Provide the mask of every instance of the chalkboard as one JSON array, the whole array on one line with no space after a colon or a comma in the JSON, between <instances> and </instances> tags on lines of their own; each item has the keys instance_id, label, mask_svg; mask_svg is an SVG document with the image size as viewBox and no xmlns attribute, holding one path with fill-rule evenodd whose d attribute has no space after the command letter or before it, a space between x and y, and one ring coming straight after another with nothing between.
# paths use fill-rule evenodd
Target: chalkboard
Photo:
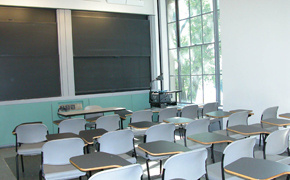
<instances>
[{"instance_id":1,"label":"chalkboard","mask_svg":"<svg viewBox=\"0 0 290 180\"><path fill-rule=\"evenodd\" d=\"M150 24L147 16L141 15L123 14L80 11L72 11L72 18L73 45L74 57L74 64L75 86L76 95L83 94L89 94L105 92L112 92L150 89L150 76L151 78L150 63L151 50L150 41Z\"/></svg>"},{"instance_id":2,"label":"chalkboard","mask_svg":"<svg viewBox=\"0 0 290 180\"><path fill-rule=\"evenodd\" d=\"M0 7L0 90L0 101L26 99L49 97L61 96L58 49L56 17L56 11L52 9L20 8L16 7Z\"/></svg>"},{"instance_id":3,"label":"chalkboard","mask_svg":"<svg viewBox=\"0 0 290 180\"><path fill-rule=\"evenodd\" d=\"M118 58L110 57L112 58L107 57L101 58L103 57L96 58L92 57L90 58L75 58L75 62L74 66L75 72L75 84L77 84L76 89L77 94L88 94L106 92L126 91L135 90L148 89L150 81L150 57L135 58L137 57L116 57Z\"/></svg>"}]
</instances>

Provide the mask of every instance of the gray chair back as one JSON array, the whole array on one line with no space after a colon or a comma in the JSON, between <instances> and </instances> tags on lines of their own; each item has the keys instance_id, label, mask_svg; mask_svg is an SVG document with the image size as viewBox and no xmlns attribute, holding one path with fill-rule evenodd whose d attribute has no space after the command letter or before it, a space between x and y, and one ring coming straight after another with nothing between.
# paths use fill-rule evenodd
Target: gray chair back
<instances>
[{"instance_id":1,"label":"gray chair back","mask_svg":"<svg viewBox=\"0 0 290 180\"><path fill-rule=\"evenodd\" d=\"M163 120L167 118L176 117L177 115L177 108L175 107L167 107L167 108L160 110L160 111L158 115L158 120L159 122L163 122Z\"/></svg>"},{"instance_id":2,"label":"gray chair back","mask_svg":"<svg viewBox=\"0 0 290 180\"><path fill-rule=\"evenodd\" d=\"M102 116L104 116L104 113L94 113L90 114L85 114L84 117L86 119L92 118L96 118L96 119ZM86 110L90 110L103 108L101 106L95 105L90 105L92 106L87 106L83 109Z\"/></svg>"},{"instance_id":3,"label":"gray chair back","mask_svg":"<svg viewBox=\"0 0 290 180\"><path fill-rule=\"evenodd\" d=\"M181 111L181 117L184 117L192 119L197 119L198 117L198 105L186 105L188 106L184 106Z\"/></svg>"},{"instance_id":4,"label":"gray chair back","mask_svg":"<svg viewBox=\"0 0 290 180\"><path fill-rule=\"evenodd\" d=\"M270 107L264 110L261 117L261 120L272 118L277 118L277 113L279 106L273 106L275 107Z\"/></svg>"},{"instance_id":5,"label":"gray chair back","mask_svg":"<svg viewBox=\"0 0 290 180\"><path fill-rule=\"evenodd\" d=\"M73 119L69 119L61 121L58 126L59 130L59 133L68 133L68 132L72 133L79 134L79 133L81 130L85 130L85 128L86 120L82 118L77 118Z\"/></svg>"},{"instance_id":6,"label":"gray chair back","mask_svg":"<svg viewBox=\"0 0 290 180\"><path fill-rule=\"evenodd\" d=\"M213 103L208 103L204 104L203 108L202 109L202 116L204 117L206 113L214 111L217 111L218 109L218 103L216 102L211 102Z\"/></svg>"},{"instance_id":7,"label":"gray chair back","mask_svg":"<svg viewBox=\"0 0 290 180\"><path fill-rule=\"evenodd\" d=\"M246 111L242 112L239 112L231 114L228 119L227 123L227 127L238 125L248 125L248 112Z\"/></svg>"},{"instance_id":8,"label":"gray chair back","mask_svg":"<svg viewBox=\"0 0 290 180\"><path fill-rule=\"evenodd\" d=\"M19 126L18 126L15 131L17 138L17 143L30 143L28 144L42 142L47 140L46 137L46 136L48 132L48 128L43 124L24 124Z\"/></svg>"},{"instance_id":9,"label":"gray chair back","mask_svg":"<svg viewBox=\"0 0 290 180\"><path fill-rule=\"evenodd\" d=\"M150 110L140 110L142 111L137 111L132 113L130 121L132 123L144 121L152 122L153 112Z\"/></svg>"},{"instance_id":10,"label":"gray chair back","mask_svg":"<svg viewBox=\"0 0 290 180\"><path fill-rule=\"evenodd\" d=\"M165 124L161 124L155 125L149 128L145 133L146 142L150 142L162 140L172 142L174 141L174 137L175 125L172 123L167 123Z\"/></svg>"},{"instance_id":11,"label":"gray chair back","mask_svg":"<svg viewBox=\"0 0 290 180\"><path fill-rule=\"evenodd\" d=\"M61 139L49 141L44 144L42 148L43 162L43 164L52 165L64 165L71 164L69 160L71 157L76 156L83 155L84 153L83 149L85 144L84 145L84 141L80 138L69 138L65 139Z\"/></svg>"},{"instance_id":12,"label":"gray chair back","mask_svg":"<svg viewBox=\"0 0 290 180\"><path fill-rule=\"evenodd\" d=\"M113 114L115 115L111 115L103 116L97 119L95 123L96 123L96 128L100 128L104 129L108 131L114 131L118 129L120 129L120 116L117 114Z\"/></svg>"}]
</instances>

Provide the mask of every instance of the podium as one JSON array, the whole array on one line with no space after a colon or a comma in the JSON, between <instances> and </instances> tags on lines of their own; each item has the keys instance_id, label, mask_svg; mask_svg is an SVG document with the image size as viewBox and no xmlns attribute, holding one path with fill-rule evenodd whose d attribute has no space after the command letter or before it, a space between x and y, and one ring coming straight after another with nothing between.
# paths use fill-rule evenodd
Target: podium
<instances>
[{"instance_id":1,"label":"podium","mask_svg":"<svg viewBox=\"0 0 290 180\"><path fill-rule=\"evenodd\" d=\"M175 90L171 91L163 90L161 91L150 91L149 94L149 102L151 106L151 108L154 107L161 107L163 105L167 106L168 105L177 105L177 93L182 92L181 90Z\"/></svg>"}]
</instances>

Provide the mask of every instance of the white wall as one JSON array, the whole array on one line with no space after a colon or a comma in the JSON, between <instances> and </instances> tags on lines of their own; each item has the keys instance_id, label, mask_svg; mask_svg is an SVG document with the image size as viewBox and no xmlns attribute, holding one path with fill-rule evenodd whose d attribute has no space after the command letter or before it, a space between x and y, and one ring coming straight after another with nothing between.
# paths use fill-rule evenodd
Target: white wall
<instances>
[{"instance_id":1,"label":"white wall","mask_svg":"<svg viewBox=\"0 0 290 180\"><path fill-rule=\"evenodd\" d=\"M144 6L123 5L117 4L107 3L107 0L0 0L0 5L17 6L39 7L48 8L60 8L64 9L85 10L102 11L111 12L130 13L139 14L154 15L154 0L130 0L130 2L135 1L144 1ZM118 1L122 1L124 0L120 0Z\"/></svg>"},{"instance_id":2,"label":"white wall","mask_svg":"<svg viewBox=\"0 0 290 180\"><path fill-rule=\"evenodd\" d=\"M259 122L262 111L268 107L278 105L279 107L278 113L290 112L290 85L289 81L290 73L290 5L290 1L286 0L220 0L221 20L221 35L223 63L223 75L224 107L225 110L240 108L252 109L255 115L249 119L250 123L254 123Z\"/></svg>"}]
</instances>

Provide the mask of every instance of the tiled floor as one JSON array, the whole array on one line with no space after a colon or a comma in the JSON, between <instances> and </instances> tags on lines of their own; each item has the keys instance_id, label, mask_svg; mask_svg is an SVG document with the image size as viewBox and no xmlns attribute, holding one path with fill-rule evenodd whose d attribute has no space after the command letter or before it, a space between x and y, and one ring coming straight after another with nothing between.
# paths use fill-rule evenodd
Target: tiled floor
<instances>
[{"instance_id":1,"label":"tiled floor","mask_svg":"<svg viewBox=\"0 0 290 180\"><path fill-rule=\"evenodd\" d=\"M13 147L9 147L11 148L1 148L0 151L0 179L3 180L16 180L15 176L13 174L8 166L5 161L4 158L11 157L15 157L16 153L15 152L15 148Z\"/></svg>"}]
</instances>

